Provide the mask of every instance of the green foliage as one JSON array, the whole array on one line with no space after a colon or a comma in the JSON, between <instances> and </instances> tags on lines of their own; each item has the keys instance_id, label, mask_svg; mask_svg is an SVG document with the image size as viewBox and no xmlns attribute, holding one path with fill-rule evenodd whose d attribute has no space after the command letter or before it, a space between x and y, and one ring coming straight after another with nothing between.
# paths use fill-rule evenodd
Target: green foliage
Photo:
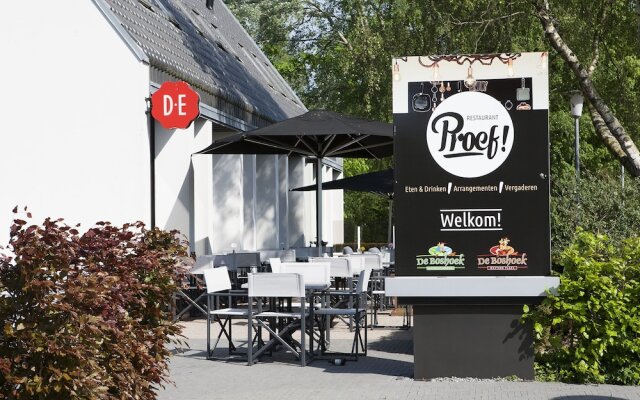
<instances>
[{"instance_id":1,"label":"green foliage","mask_svg":"<svg viewBox=\"0 0 640 400\"><path fill-rule=\"evenodd\" d=\"M636 236L622 241L610 239L606 236L579 231L573 244L559 258L564 268L558 293L547 297L540 306L531 311L526 305L524 319L533 323L535 333L537 372L540 379L580 383L640 384L640 238Z\"/></svg>"},{"instance_id":2,"label":"green foliage","mask_svg":"<svg viewBox=\"0 0 640 400\"><path fill-rule=\"evenodd\" d=\"M324 108L387 121L391 120L391 59L397 56L466 53L549 51L551 168L553 176L564 175L573 160L573 121L569 114L568 93L578 88L578 82L561 58L549 47L531 1L499 2L488 0L471 1L433 0L410 1L406 0L297 0L252 2L229 0L228 4L241 20L309 108ZM640 84L640 26L638 1L616 0L598 0L587 2L579 0L550 0L550 5L560 34L586 66L598 55L592 78L605 102L611 107L634 140L640 139L640 101L638 88ZM373 233L367 240L386 241L386 200L369 195L346 192L345 197L345 240L352 240L354 226L369 224L366 232ZM581 121L581 161L583 172L616 176L619 167L594 131L586 108ZM576 218L553 218L559 227L554 229L555 256L572 240ZM357 161L345 161L345 175L350 176L350 164L364 166L359 173L382 169ZM569 210L570 197L553 199L564 210ZM568 182L561 182L553 196L570 191ZM598 219L596 215L586 216L587 208L583 207L581 220ZM610 221L619 219L607 214Z\"/></svg>"},{"instance_id":3,"label":"green foliage","mask_svg":"<svg viewBox=\"0 0 640 400\"><path fill-rule=\"evenodd\" d=\"M624 190L621 184L619 167L616 175L604 172L600 174L583 173L577 184L573 166L566 165L556 175L552 176L551 226L552 230L552 256L554 263L558 264L560 255L576 238L576 227L580 226L587 231L607 235L611 240L621 241L640 232L640 187L639 182L626 176Z\"/></svg>"},{"instance_id":4,"label":"green foliage","mask_svg":"<svg viewBox=\"0 0 640 400\"><path fill-rule=\"evenodd\" d=\"M387 243L388 239L388 212L389 202L387 198L375 194L364 192L344 191L344 216L345 220L344 233L344 238L346 242L357 241L357 226L361 227L362 240L369 242ZM353 176L385 169L390 167L390 159L379 160L357 159L345 159L343 164L345 177Z\"/></svg>"},{"instance_id":5,"label":"green foliage","mask_svg":"<svg viewBox=\"0 0 640 400\"><path fill-rule=\"evenodd\" d=\"M25 220L15 219L10 235L9 249L12 255L0 255L0 320L4 321L0 336L0 398L17 399L51 399L55 398L110 399L122 398L155 399L157 387L167 381L168 358L170 354L165 345L176 340L182 328L173 322L169 307L182 275L177 267L179 258L187 255L186 248L173 232L144 229L142 223L126 224L120 229L102 221L82 235L76 229L65 225L61 219L53 220L47 218L41 226L27 224Z\"/></svg>"}]
</instances>

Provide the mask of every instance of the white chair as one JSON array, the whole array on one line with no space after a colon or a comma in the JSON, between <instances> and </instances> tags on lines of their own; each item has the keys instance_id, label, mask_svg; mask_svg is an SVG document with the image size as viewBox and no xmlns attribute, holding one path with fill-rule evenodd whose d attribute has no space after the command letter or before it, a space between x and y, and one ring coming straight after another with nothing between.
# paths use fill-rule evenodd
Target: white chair
<instances>
[{"instance_id":1,"label":"white chair","mask_svg":"<svg viewBox=\"0 0 640 400\"><path fill-rule=\"evenodd\" d=\"M327 295L327 303L334 307L345 304L350 309L353 305L353 299L350 295L353 288L353 278L354 274L352 268L352 260L347 257L335 257L327 258L315 257L310 259L310 262L330 262L330 275L334 280L334 286L324 293ZM339 318L348 325L350 329L353 327L353 319L349 317L347 321L341 317ZM345 281L343 287L339 288L335 278L341 278ZM326 340L330 341L330 331L326 335ZM329 315L327 318L329 324L331 317Z\"/></svg>"},{"instance_id":2,"label":"white chair","mask_svg":"<svg viewBox=\"0 0 640 400\"><path fill-rule=\"evenodd\" d=\"M383 269L382 258L380 253L366 253L361 255L364 259L364 267L372 269L374 271Z\"/></svg>"},{"instance_id":3,"label":"white chair","mask_svg":"<svg viewBox=\"0 0 640 400\"><path fill-rule=\"evenodd\" d=\"M327 262L306 262L286 263L282 262L280 269L280 273L296 273L301 274L304 278L305 288L309 290L327 290L330 286L330 264ZM311 307L312 303L315 308L322 306L322 303L315 302L306 304L307 307ZM291 306L295 308L300 307L300 304L292 301ZM314 295L311 299L315 300Z\"/></svg>"},{"instance_id":4,"label":"white chair","mask_svg":"<svg viewBox=\"0 0 640 400\"><path fill-rule=\"evenodd\" d=\"M306 365L305 334L306 335L305 323L308 313L304 306L305 290L304 279L302 275L294 273L257 273L248 275L249 316L249 320L255 320L259 327L265 328L271 334L271 339L254 354L253 349L253 323L248 323L248 339L250 344L248 348L248 365L252 365L255 359L259 358L265 351L269 351L278 343L282 344L299 358L303 367ZM262 302L257 302L259 308L256 313L253 312L252 299L263 297L290 297L300 299L301 306L298 312L287 312L276 310L264 312L260 309ZM265 320L274 319L295 320L276 332ZM290 336L300 327L301 341L297 342ZM298 347L297 351L294 347Z\"/></svg>"},{"instance_id":5,"label":"white chair","mask_svg":"<svg viewBox=\"0 0 640 400\"><path fill-rule=\"evenodd\" d=\"M276 273L280 272L281 265L282 263L281 259L276 257L277 258L269 258L270 268L271 266L271 272Z\"/></svg>"},{"instance_id":6,"label":"white chair","mask_svg":"<svg viewBox=\"0 0 640 400\"><path fill-rule=\"evenodd\" d=\"M330 262L303 262L297 263L282 262L280 269L281 273L298 273L303 275L306 288L309 289L319 289L324 290L330 286Z\"/></svg>"},{"instance_id":7,"label":"white chair","mask_svg":"<svg viewBox=\"0 0 640 400\"><path fill-rule=\"evenodd\" d=\"M360 273L365 267L365 259L363 255L357 254L351 254L346 257L348 258L352 268L353 276L358 276Z\"/></svg>"},{"instance_id":8,"label":"white chair","mask_svg":"<svg viewBox=\"0 0 640 400\"><path fill-rule=\"evenodd\" d=\"M351 254L349 257L355 260L359 260L362 264L364 268L371 268L371 294L373 302L371 312L372 323L371 324L371 329L378 324L378 309L382 308L385 301L384 277L383 274L382 254L378 253L366 253L362 254Z\"/></svg>"},{"instance_id":9,"label":"white chair","mask_svg":"<svg viewBox=\"0 0 640 400\"><path fill-rule=\"evenodd\" d=\"M367 297L366 293L371 273L371 269L365 269L360 272L357 285L355 291L350 294L354 297L354 306L350 308L322 308L315 311L315 315L319 315L321 333L320 348L322 355L343 355L354 356L356 361L361 350L366 357L367 351ZM330 325L326 322L329 318L322 318L326 316L336 316L353 317L355 324L354 337L350 353L345 353L327 352L325 337ZM361 327L364 327L364 342L361 331Z\"/></svg>"},{"instance_id":10,"label":"white chair","mask_svg":"<svg viewBox=\"0 0 640 400\"><path fill-rule=\"evenodd\" d=\"M249 319L249 313L248 309L242 308L227 308L219 309L214 305L213 299L217 305L219 299L215 296L223 296L228 297L241 295L237 293L231 293L231 283L227 267L219 267L217 268L205 269L203 272L206 286L207 298L207 358L209 359L216 348L222 335L225 335L229 343L229 353L230 355L237 350L232 339L232 318L240 318ZM212 349L210 345L211 327L211 320L213 319L217 321L221 328ZM224 322L221 321L224 317Z\"/></svg>"},{"instance_id":11,"label":"white chair","mask_svg":"<svg viewBox=\"0 0 640 400\"><path fill-rule=\"evenodd\" d=\"M330 278L352 278L353 274L351 264L348 258L342 257L312 257L309 259L310 263L324 263L328 262L330 265Z\"/></svg>"},{"instance_id":12,"label":"white chair","mask_svg":"<svg viewBox=\"0 0 640 400\"><path fill-rule=\"evenodd\" d=\"M200 255L196 257L195 262L188 271L190 276L187 277L189 285L188 289L198 289L198 286L200 279L197 275L202 275L205 270L212 269L214 268L214 255ZM182 289L178 289L174 297L175 300L181 299L186 302L186 306L179 311L174 308L174 320L178 320L193 308L194 308L201 312L202 314L207 315L207 311L202 307L200 302L202 297L206 296L206 293L199 294L195 299L191 297Z\"/></svg>"}]
</instances>

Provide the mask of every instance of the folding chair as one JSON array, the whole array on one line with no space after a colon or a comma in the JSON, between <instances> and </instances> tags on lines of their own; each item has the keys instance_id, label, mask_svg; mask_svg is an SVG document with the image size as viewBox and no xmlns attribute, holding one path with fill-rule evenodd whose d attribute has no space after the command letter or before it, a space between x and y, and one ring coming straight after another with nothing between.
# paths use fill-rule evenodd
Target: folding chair
<instances>
[{"instance_id":1,"label":"folding chair","mask_svg":"<svg viewBox=\"0 0 640 400\"><path fill-rule=\"evenodd\" d=\"M280 273L298 273L304 276L305 287L308 289L324 290L330 287L330 262L282 262L280 268Z\"/></svg>"},{"instance_id":2,"label":"folding chair","mask_svg":"<svg viewBox=\"0 0 640 400\"><path fill-rule=\"evenodd\" d=\"M345 288L351 289L350 285L352 281L353 275L351 264L349 259L344 257L310 257L309 262L312 263L329 263L330 267L330 278L334 278L334 287L331 289L338 289L338 285L335 279L338 278L344 279L346 281Z\"/></svg>"},{"instance_id":3,"label":"folding chair","mask_svg":"<svg viewBox=\"0 0 640 400\"><path fill-rule=\"evenodd\" d=\"M350 259L346 257L311 257L310 262L330 262L330 277L334 279L334 285L325 293L329 299L329 306L338 308L346 305L347 308L352 308L353 298L349 295L353 290L353 276L352 263ZM353 327L353 318L345 319L339 315L340 319L348 325L350 329ZM330 332L327 330L326 340L330 342ZM343 285L338 285L339 279L343 280ZM332 297L337 301L332 302Z\"/></svg>"},{"instance_id":4,"label":"folding chair","mask_svg":"<svg viewBox=\"0 0 640 400\"><path fill-rule=\"evenodd\" d=\"M305 292L304 279L302 275L294 273L256 273L248 275L248 291L249 299L248 318L255 321L258 327L266 329L271 334L271 339L254 354L253 349L253 323L248 323L248 336L250 344L248 348L248 365L252 365L264 352L271 350L279 342L299 358L303 367L306 365L305 334L306 335L305 323L308 313L305 307ZM300 299L301 306L299 311L261 311L262 302L258 300L258 311L254 313L252 303L254 298L262 298L265 297L290 297ZM287 325L277 331L265 321L277 319L290 321ZM297 342L291 336L299 327L301 334L301 341Z\"/></svg>"},{"instance_id":5,"label":"folding chair","mask_svg":"<svg viewBox=\"0 0 640 400\"><path fill-rule=\"evenodd\" d=\"M371 273L370 269L366 268L360 272L356 290L349 295L354 296L354 307L350 308L323 308L315 310L315 314L319 316L321 336L320 345L320 351L322 355L329 355L333 356L338 355L347 356L351 356L357 359L361 349L366 357L367 351L367 297L366 293ZM326 342L323 338L330 327L326 322L327 318L322 318L326 316L340 316L353 317L355 322L354 337L350 353L327 352ZM361 328L364 324L364 342L361 333Z\"/></svg>"},{"instance_id":6,"label":"folding chair","mask_svg":"<svg viewBox=\"0 0 640 400\"><path fill-rule=\"evenodd\" d=\"M277 258L269 258L269 263L271 268L271 272L276 273L280 272L280 268L282 263L281 259L276 257Z\"/></svg>"},{"instance_id":7,"label":"folding chair","mask_svg":"<svg viewBox=\"0 0 640 400\"><path fill-rule=\"evenodd\" d=\"M203 272L206 286L207 296L207 359L210 359L212 354L216 349L222 335L224 334L229 343L229 355L231 355L236 351L236 347L233 342L232 337L232 319L237 318L247 319L250 326L249 310L244 308L228 308L218 309L219 297L246 296L246 292L242 291L236 291L242 293L233 293L231 290L231 283L227 267L220 267L216 268L206 269ZM221 330L218 335L212 349L210 345L211 331L211 319L216 320L220 326ZM250 349L255 338L251 338L251 343L247 345ZM261 337L257 334L257 341ZM211 302L215 299L215 305Z\"/></svg>"},{"instance_id":8,"label":"folding chair","mask_svg":"<svg viewBox=\"0 0 640 400\"><path fill-rule=\"evenodd\" d=\"M371 281L371 290L372 310L371 308L372 323L370 327L378 326L377 311L383 308L385 301L384 275L383 258L382 253L366 253L364 254L359 254L349 256L352 258L361 260L365 268L369 268L372 270Z\"/></svg>"},{"instance_id":9,"label":"folding chair","mask_svg":"<svg viewBox=\"0 0 640 400\"><path fill-rule=\"evenodd\" d=\"M176 307L174 307L174 321L178 320L193 308L196 309L204 315L207 315L207 311L204 308L203 301L200 300L206 296L206 292L201 290L198 286L200 281L199 275L203 274L203 270L212 269L214 257L213 255L201 255L196 258L195 263L188 272L188 287L178 289L174 297L174 303L180 298L186 302L186 306L178 313ZM190 293L195 293L194 298L188 295Z\"/></svg>"}]
</instances>

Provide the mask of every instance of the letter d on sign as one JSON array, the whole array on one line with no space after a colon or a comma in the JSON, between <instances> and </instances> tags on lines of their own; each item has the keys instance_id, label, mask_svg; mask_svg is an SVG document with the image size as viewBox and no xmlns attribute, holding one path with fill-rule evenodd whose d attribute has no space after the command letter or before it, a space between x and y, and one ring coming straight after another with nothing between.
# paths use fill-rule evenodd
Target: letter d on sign
<instances>
[{"instance_id":1,"label":"letter d on sign","mask_svg":"<svg viewBox=\"0 0 640 400\"><path fill-rule=\"evenodd\" d=\"M171 96L167 94L163 94L163 112L164 116L167 116L171 114L173 110L173 101Z\"/></svg>"}]
</instances>

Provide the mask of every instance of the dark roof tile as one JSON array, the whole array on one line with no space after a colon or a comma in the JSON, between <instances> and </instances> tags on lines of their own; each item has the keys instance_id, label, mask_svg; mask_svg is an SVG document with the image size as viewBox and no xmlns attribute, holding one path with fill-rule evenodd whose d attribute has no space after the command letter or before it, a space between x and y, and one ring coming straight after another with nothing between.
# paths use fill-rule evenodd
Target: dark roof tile
<instances>
[{"instance_id":1,"label":"dark roof tile","mask_svg":"<svg viewBox=\"0 0 640 400\"><path fill-rule=\"evenodd\" d=\"M277 121L289 118L305 112L306 108L221 0L215 0L213 11L206 8L205 0L104 0L129 34L145 52L152 66L189 83L193 86L257 114L261 119Z\"/></svg>"}]
</instances>

